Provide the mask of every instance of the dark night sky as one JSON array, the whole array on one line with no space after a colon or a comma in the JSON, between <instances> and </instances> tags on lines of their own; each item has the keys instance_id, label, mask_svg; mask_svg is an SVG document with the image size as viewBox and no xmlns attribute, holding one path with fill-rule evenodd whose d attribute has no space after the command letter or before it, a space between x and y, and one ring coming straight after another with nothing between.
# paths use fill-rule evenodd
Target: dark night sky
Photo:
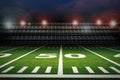
<instances>
[{"instance_id":1,"label":"dark night sky","mask_svg":"<svg viewBox=\"0 0 120 80\"><path fill-rule=\"evenodd\" d=\"M79 15L80 14L85 15L101 13L107 11L115 11L119 12L120 10L120 0L0 0L0 7L1 11L3 9L14 7L15 8L19 8L31 14L42 14L40 13L45 14L43 13L47 14L62 15L75 14Z\"/></svg>"},{"instance_id":2,"label":"dark night sky","mask_svg":"<svg viewBox=\"0 0 120 80\"><path fill-rule=\"evenodd\" d=\"M15 7L21 8L28 11L33 12L48 12L59 13L59 12L63 13L67 12L65 13L80 13L84 12L88 13L100 11L113 10L120 10L120 0L0 0L0 8Z\"/></svg>"}]
</instances>

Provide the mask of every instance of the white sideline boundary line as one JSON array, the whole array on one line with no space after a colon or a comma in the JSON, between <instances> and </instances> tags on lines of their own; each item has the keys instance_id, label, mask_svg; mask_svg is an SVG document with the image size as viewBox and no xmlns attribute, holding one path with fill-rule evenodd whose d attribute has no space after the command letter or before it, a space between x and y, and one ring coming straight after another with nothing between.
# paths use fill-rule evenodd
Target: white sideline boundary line
<instances>
[{"instance_id":1,"label":"white sideline boundary line","mask_svg":"<svg viewBox=\"0 0 120 80\"><path fill-rule=\"evenodd\" d=\"M85 74L77 75L78 74L74 75L70 75L66 74L61 76L52 74L45 74L47 75L43 74L44 75L40 74L0 74L0 78L120 78L120 75L113 75L115 74L111 75L113 74L107 75L102 74L104 75L99 75L95 74L97 75L89 74L83 75Z\"/></svg>"},{"instance_id":2,"label":"white sideline boundary line","mask_svg":"<svg viewBox=\"0 0 120 80\"><path fill-rule=\"evenodd\" d=\"M102 47L105 48L109 50L115 51L116 52L120 52L120 50L117 50L112 48Z\"/></svg>"},{"instance_id":3,"label":"white sideline boundary line","mask_svg":"<svg viewBox=\"0 0 120 80\"><path fill-rule=\"evenodd\" d=\"M41 48L36 48L38 49L35 49L23 55L12 60L0 66L0 69L16 61L28 55L29 54L34 52L38 50L39 49Z\"/></svg>"},{"instance_id":4,"label":"white sideline boundary line","mask_svg":"<svg viewBox=\"0 0 120 80\"><path fill-rule=\"evenodd\" d=\"M0 78L120 78L120 74L106 74L108 75L102 74L72 74L74 75L70 74L64 74L64 76L62 72L62 75L61 76L57 74L0 74ZM61 57L59 55L59 62L62 58L62 45L60 49ZM62 71L60 69L62 69L63 72L63 63L62 65L61 63L62 66L58 68L60 68L59 70ZM30 54L29 51L28 53Z\"/></svg>"},{"instance_id":5,"label":"white sideline boundary line","mask_svg":"<svg viewBox=\"0 0 120 80\"><path fill-rule=\"evenodd\" d=\"M59 76L63 76L63 65L62 52L62 45L60 46L60 50L59 61L58 70L58 74Z\"/></svg>"},{"instance_id":6,"label":"white sideline boundary line","mask_svg":"<svg viewBox=\"0 0 120 80\"><path fill-rule=\"evenodd\" d=\"M18 49L16 48L10 48L12 49L8 49L1 51L0 52L1 53L13 50Z\"/></svg>"},{"instance_id":7,"label":"white sideline boundary line","mask_svg":"<svg viewBox=\"0 0 120 80\"><path fill-rule=\"evenodd\" d=\"M84 47L81 47L84 49L88 51L89 52L90 52L95 55L101 57L101 58L110 62L120 67L120 64L107 58L91 50Z\"/></svg>"}]
</instances>

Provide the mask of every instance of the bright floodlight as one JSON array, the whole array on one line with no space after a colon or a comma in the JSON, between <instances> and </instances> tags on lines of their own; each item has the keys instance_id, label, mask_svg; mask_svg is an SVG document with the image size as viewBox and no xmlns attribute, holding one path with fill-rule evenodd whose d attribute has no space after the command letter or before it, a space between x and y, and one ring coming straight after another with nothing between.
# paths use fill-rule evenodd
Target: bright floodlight
<instances>
[{"instance_id":1,"label":"bright floodlight","mask_svg":"<svg viewBox=\"0 0 120 80\"><path fill-rule=\"evenodd\" d=\"M111 22L110 20L110 25L111 27L115 27L117 24L117 22L113 20Z\"/></svg>"},{"instance_id":2,"label":"bright floodlight","mask_svg":"<svg viewBox=\"0 0 120 80\"><path fill-rule=\"evenodd\" d=\"M96 23L97 25L101 25L102 23L102 21L101 20L97 20Z\"/></svg>"},{"instance_id":3,"label":"bright floodlight","mask_svg":"<svg viewBox=\"0 0 120 80\"><path fill-rule=\"evenodd\" d=\"M79 24L77 20L75 20L71 23L75 26Z\"/></svg>"},{"instance_id":4,"label":"bright floodlight","mask_svg":"<svg viewBox=\"0 0 120 80\"><path fill-rule=\"evenodd\" d=\"M43 26L46 26L48 24L46 20L43 20L42 23Z\"/></svg>"},{"instance_id":5,"label":"bright floodlight","mask_svg":"<svg viewBox=\"0 0 120 80\"><path fill-rule=\"evenodd\" d=\"M21 21L20 24L21 26L25 26L26 24L26 22L25 21Z\"/></svg>"},{"instance_id":6,"label":"bright floodlight","mask_svg":"<svg viewBox=\"0 0 120 80\"><path fill-rule=\"evenodd\" d=\"M4 25L6 29L10 29L14 28L13 23L13 22L9 20L5 22Z\"/></svg>"}]
</instances>

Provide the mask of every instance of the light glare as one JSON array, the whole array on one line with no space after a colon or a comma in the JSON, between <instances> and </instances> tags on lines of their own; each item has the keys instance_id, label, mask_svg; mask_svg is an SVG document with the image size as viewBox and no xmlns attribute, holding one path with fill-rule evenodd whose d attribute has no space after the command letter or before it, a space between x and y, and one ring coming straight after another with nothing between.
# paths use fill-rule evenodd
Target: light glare
<instances>
[{"instance_id":1,"label":"light glare","mask_svg":"<svg viewBox=\"0 0 120 80\"><path fill-rule=\"evenodd\" d=\"M13 22L9 20L5 22L4 25L6 29L10 29L14 28L13 23Z\"/></svg>"},{"instance_id":2,"label":"light glare","mask_svg":"<svg viewBox=\"0 0 120 80\"><path fill-rule=\"evenodd\" d=\"M45 20L43 20L42 23L42 25L46 26L47 25L47 21Z\"/></svg>"},{"instance_id":3,"label":"light glare","mask_svg":"<svg viewBox=\"0 0 120 80\"><path fill-rule=\"evenodd\" d=\"M26 22L25 21L21 21L20 24L21 26L25 26L26 24Z\"/></svg>"},{"instance_id":4,"label":"light glare","mask_svg":"<svg viewBox=\"0 0 120 80\"><path fill-rule=\"evenodd\" d=\"M75 26L78 25L78 21L76 20L75 20L71 23Z\"/></svg>"},{"instance_id":5,"label":"light glare","mask_svg":"<svg viewBox=\"0 0 120 80\"><path fill-rule=\"evenodd\" d=\"M101 20L97 20L96 23L97 25L101 25L102 23L102 21Z\"/></svg>"},{"instance_id":6,"label":"light glare","mask_svg":"<svg viewBox=\"0 0 120 80\"><path fill-rule=\"evenodd\" d=\"M110 20L110 25L111 27L115 27L117 24L118 23L114 20L112 20L111 22Z\"/></svg>"}]
</instances>

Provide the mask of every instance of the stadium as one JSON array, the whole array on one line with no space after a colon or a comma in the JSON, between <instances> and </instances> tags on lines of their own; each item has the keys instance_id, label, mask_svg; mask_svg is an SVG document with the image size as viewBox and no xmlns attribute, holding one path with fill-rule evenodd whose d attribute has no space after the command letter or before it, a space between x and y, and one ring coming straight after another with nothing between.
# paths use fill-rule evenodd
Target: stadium
<instances>
[{"instance_id":1,"label":"stadium","mask_svg":"<svg viewBox=\"0 0 120 80\"><path fill-rule=\"evenodd\" d=\"M120 78L120 19L119 10L118 12L114 11L98 12L97 13L92 15L88 14L87 15L91 16L86 18L86 13L82 15L74 15L74 17L66 15L66 12L63 16L62 12L61 15L56 13L58 15L47 16L43 17L43 15L35 16L35 14L33 15L28 14L25 10L18 8L12 8L14 7L10 8L1 9L0 14L0 79L3 80L33 80L46 79L50 80L59 79L74 79L98 80L102 80L106 79L111 80L119 80ZM2 6L5 2L0 1ZM112 6L114 9L118 10L120 9L117 9ZM116 1L117 3L116 4L120 3ZM10 0L6 0L7 2ZM57 16L57 18L55 17L53 16ZM70 10L73 12L75 11ZM13 4L13 2L10 3ZM112 0L107 0L110 1ZM68 17L63 17L66 16Z\"/></svg>"}]
</instances>

